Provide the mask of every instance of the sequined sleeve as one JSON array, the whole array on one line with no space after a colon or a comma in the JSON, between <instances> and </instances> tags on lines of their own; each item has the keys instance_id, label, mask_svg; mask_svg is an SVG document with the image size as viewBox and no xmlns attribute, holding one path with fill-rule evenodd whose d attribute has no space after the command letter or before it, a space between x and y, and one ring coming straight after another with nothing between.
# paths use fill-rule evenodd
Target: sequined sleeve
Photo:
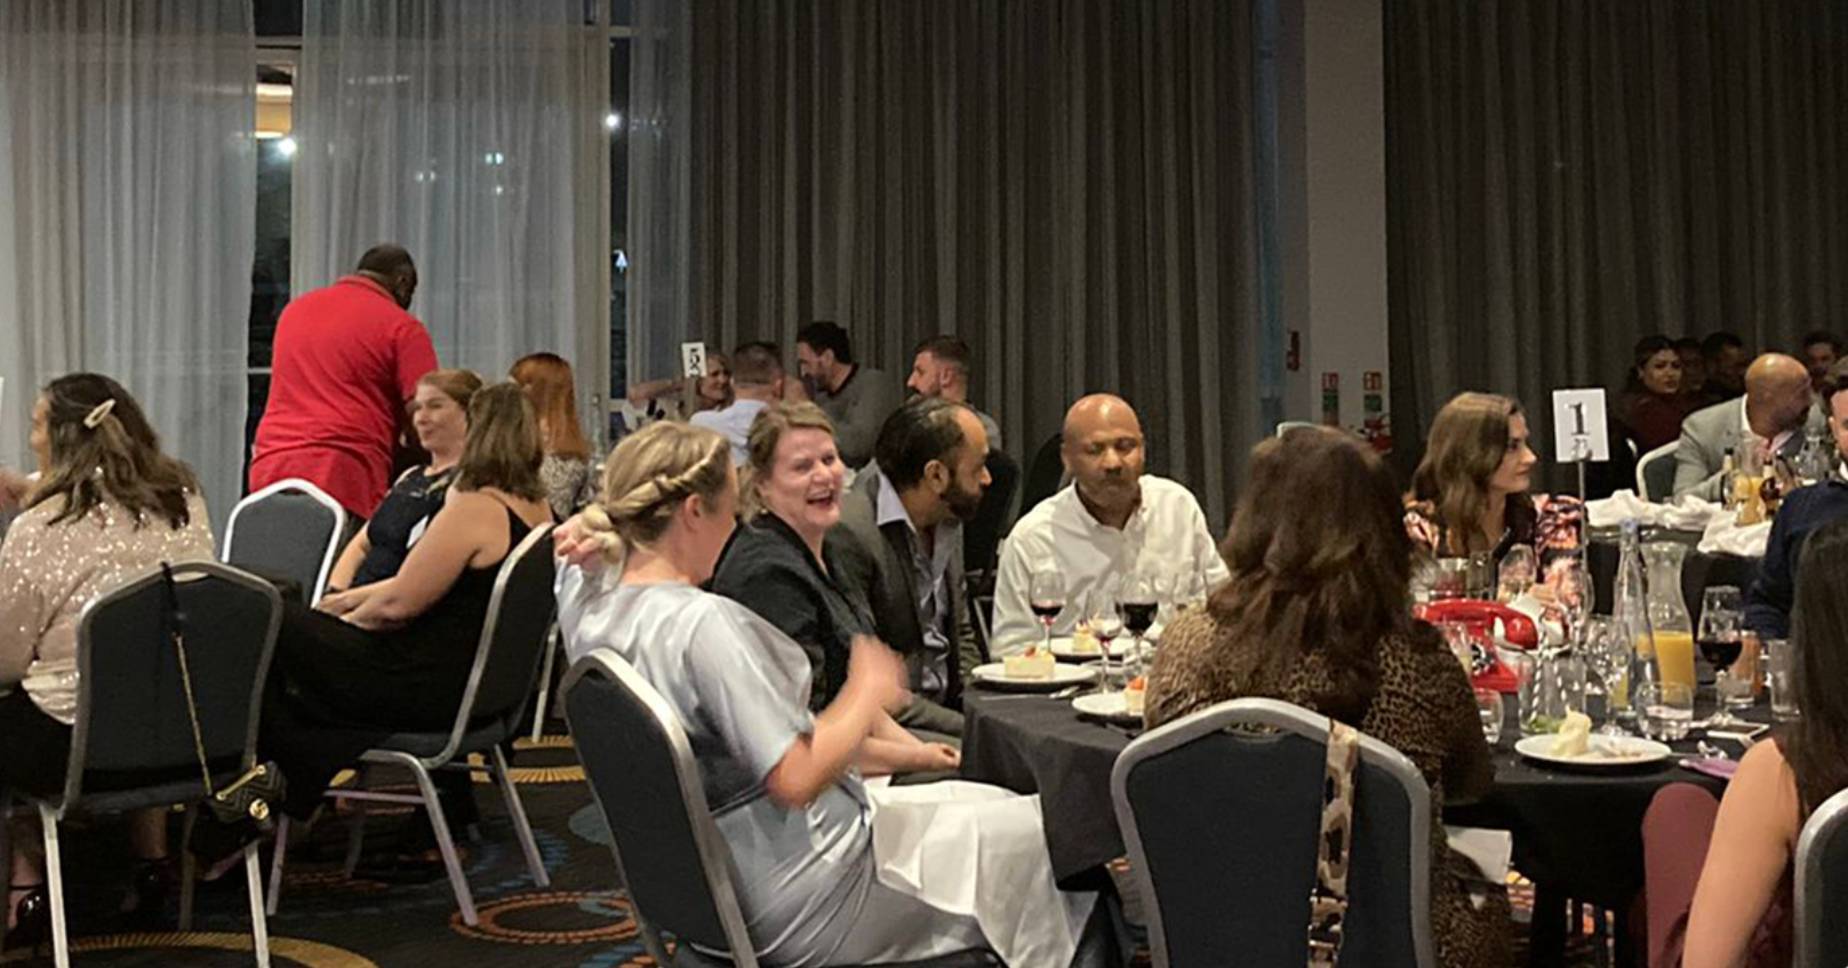
<instances>
[{"instance_id":1,"label":"sequined sleeve","mask_svg":"<svg viewBox=\"0 0 1848 968\"><path fill-rule=\"evenodd\" d=\"M48 616L44 593L35 578L38 567L44 564L40 556L44 526L34 514L20 517L10 528L0 549L0 687L11 686L21 681L36 655L39 639Z\"/></svg>"}]
</instances>

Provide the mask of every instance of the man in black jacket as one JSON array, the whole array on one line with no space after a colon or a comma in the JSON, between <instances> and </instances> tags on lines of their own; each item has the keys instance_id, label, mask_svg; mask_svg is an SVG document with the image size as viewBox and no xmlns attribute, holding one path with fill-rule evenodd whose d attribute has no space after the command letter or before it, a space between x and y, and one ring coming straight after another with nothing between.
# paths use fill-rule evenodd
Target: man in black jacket
<instances>
[{"instance_id":1,"label":"man in black jacket","mask_svg":"<svg viewBox=\"0 0 1848 968\"><path fill-rule=\"evenodd\" d=\"M951 710L959 704L963 676L974 664L975 651L964 603L961 524L975 515L990 479L985 465L988 449L986 434L977 416L965 405L942 399L919 399L902 406L883 423L875 445L875 463L864 470L844 499L838 534L842 583L859 590L871 607L880 638L907 658L915 703L895 718L907 727L952 735L961 734L961 716Z\"/></svg>"}]
</instances>

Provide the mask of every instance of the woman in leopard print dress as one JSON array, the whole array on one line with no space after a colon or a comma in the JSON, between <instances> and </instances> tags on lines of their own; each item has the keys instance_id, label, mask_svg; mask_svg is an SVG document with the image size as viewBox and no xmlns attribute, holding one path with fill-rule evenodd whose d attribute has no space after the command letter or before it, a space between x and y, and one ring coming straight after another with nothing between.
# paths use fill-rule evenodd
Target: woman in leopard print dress
<instances>
[{"instance_id":1,"label":"woman in leopard print dress","mask_svg":"<svg viewBox=\"0 0 1848 968\"><path fill-rule=\"evenodd\" d=\"M1492 968L1512 963L1508 900L1502 886L1486 884L1471 864L1448 849L1441 817L1444 804L1478 798L1492 785L1493 772L1468 679L1433 629L1410 616L1408 593L1412 547L1401 522L1401 503L1390 473L1377 456L1349 435L1325 428L1304 428L1260 444L1253 453L1250 487L1240 505L1224 548L1232 576L1201 609L1186 614L1166 631L1148 684L1147 719L1152 727L1224 700L1243 697L1279 698L1328 715L1396 747L1420 769L1433 795L1431 908L1438 961L1449 968Z\"/></svg>"}]
</instances>

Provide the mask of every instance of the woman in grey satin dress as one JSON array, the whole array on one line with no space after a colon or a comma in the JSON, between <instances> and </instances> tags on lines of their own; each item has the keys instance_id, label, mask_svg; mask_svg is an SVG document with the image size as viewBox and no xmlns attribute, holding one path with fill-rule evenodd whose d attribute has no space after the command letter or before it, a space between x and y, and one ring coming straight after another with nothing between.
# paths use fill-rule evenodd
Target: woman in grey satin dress
<instances>
[{"instance_id":1,"label":"woman in grey satin dress","mask_svg":"<svg viewBox=\"0 0 1848 968\"><path fill-rule=\"evenodd\" d=\"M1013 968L1065 968L1092 897L1060 894L1053 882L1036 801L972 784L939 783L926 809L912 810L920 794L886 795L863 784L859 768L878 761L893 707L905 699L903 662L872 638L855 641L844 686L818 715L807 708L812 673L800 646L742 605L701 590L734 527L739 493L727 441L709 430L662 422L631 436L613 453L602 499L583 515L580 544L596 547L602 555L573 554L573 537L564 538L568 558L593 560L559 571L559 625L574 659L595 648L612 648L638 669L675 709L693 747L710 807L734 855L739 899L760 960L775 966L822 966L922 960L972 948L991 947ZM903 839L903 856L880 857L882 846ZM904 837L875 836L875 827L902 832ZM974 903L945 902L945 893ZM921 866L926 877L906 879Z\"/></svg>"}]
</instances>

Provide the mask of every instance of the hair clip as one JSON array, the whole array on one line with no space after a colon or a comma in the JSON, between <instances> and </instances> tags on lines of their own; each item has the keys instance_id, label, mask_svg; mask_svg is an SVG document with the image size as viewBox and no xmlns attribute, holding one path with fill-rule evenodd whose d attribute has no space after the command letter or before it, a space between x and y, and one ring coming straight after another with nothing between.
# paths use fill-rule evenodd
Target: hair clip
<instances>
[{"instance_id":1,"label":"hair clip","mask_svg":"<svg viewBox=\"0 0 1848 968\"><path fill-rule=\"evenodd\" d=\"M97 428L105 417L109 415L113 410L116 402L114 398L110 398L97 405L86 416L83 422L86 427L93 430Z\"/></svg>"}]
</instances>

